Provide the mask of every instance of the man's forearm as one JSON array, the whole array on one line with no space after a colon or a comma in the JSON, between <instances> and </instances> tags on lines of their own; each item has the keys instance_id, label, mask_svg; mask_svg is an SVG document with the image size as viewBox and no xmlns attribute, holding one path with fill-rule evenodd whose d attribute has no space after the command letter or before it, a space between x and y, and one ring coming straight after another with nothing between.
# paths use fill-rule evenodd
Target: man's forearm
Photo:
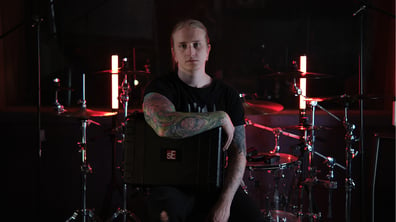
<instances>
[{"instance_id":1,"label":"man's forearm","mask_svg":"<svg viewBox=\"0 0 396 222\"><path fill-rule=\"evenodd\" d=\"M226 176L224 180L222 193L220 198L221 198L226 201L232 201L233 198L242 181L245 169L246 163L246 157L243 155L239 154L239 155L232 157L234 158L229 159L229 163Z\"/></svg>"},{"instance_id":2,"label":"man's forearm","mask_svg":"<svg viewBox=\"0 0 396 222\"><path fill-rule=\"evenodd\" d=\"M174 112L171 113L167 113L162 115L153 121L152 126L156 132L160 132L161 136L173 138L184 138L196 135L201 133L221 126L225 115L220 112L200 113L192 113ZM157 120L159 122L153 122Z\"/></svg>"},{"instance_id":3,"label":"man's forearm","mask_svg":"<svg viewBox=\"0 0 396 222\"><path fill-rule=\"evenodd\" d=\"M229 163L227 169L227 173L223 184L223 189L222 193L223 197L229 201L231 201L242 180L245 171L246 163L246 152L245 131L244 126L236 126L233 142L230 148Z\"/></svg>"},{"instance_id":4,"label":"man's forearm","mask_svg":"<svg viewBox=\"0 0 396 222\"><path fill-rule=\"evenodd\" d=\"M174 105L163 95L156 93L150 93L145 96L143 105L143 109L146 121L154 130L159 136L174 138L183 138L192 136L217 127L222 126L224 120L227 115L226 113L222 111L201 113L193 112L176 112Z\"/></svg>"}]
</instances>

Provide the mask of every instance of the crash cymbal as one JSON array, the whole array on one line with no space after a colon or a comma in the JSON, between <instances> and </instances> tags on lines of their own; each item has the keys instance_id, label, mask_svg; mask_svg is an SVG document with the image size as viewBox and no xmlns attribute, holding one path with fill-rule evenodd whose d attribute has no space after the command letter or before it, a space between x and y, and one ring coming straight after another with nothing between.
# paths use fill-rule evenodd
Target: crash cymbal
<instances>
[{"instance_id":1,"label":"crash cymbal","mask_svg":"<svg viewBox=\"0 0 396 222\"><path fill-rule=\"evenodd\" d=\"M61 116L80 119L88 119L92 117L104 117L113 116L117 114L117 112L112 112L101 110L84 109L80 108L72 108L70 109L65 109L65 112L64 112L58 115Z\"/></svg>"},{"instance_id":2,"label":"crash cymbal","mask_svg":"<svg viewBox=\"0 0 396 222\"><path fill-rule=\"evenodd\" d=\"M273 102L258 100L245 100L244 102L243 100L243 105L245 112L246 115L259 115L273 113L282 111L284 107L280 104Z\"/></svg>"},{"instance_id":3,"label":"crash cymbal","mask_svg":"<svg viewBox=\"0 0 396 222\"><path fill-rule=\"evenodd\" d=\"M278 78L284 77L299 78L318 79L334 77L332 75L319 73L309 72L294 71L290 71L288 72L276 72L268 74L263 76L263 78L275 78L280 77Z\"/></svg>"}]
</instances>

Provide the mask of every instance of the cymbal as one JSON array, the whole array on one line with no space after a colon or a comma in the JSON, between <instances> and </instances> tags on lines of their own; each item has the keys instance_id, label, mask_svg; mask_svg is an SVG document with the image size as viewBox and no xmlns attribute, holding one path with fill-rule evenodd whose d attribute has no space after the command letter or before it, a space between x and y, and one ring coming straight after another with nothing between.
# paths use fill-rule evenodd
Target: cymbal
<instances>
[{"instance_id":1,"label":"cymbal","mask_svg":"<svg viewBox=\"0 0 396 222\"><path fill-rule=\"evenodd\" d=\"M280 104L274 102L259 100L246 100L243 102L243 106L245 110L245 114L248 115L257 115L273 113L282 111L284 107Z\"/></svg>"},{"instance_id":2,"label":"cymbal","mask_svg":"<svg viewBox=\"0 0 396 222\"><path fill-rule=\"evenodd\" d=\"M75 109L74 108L70 109L65 109L65 112L58 115L72 118L83 119L89 119L92 117L104 117L113 116L117 114L117 112L111 112L102 110L98 110L86 109L79 108Z\"/></svg>"},{"instance_id":3,"label":"cymbal","mask_svg":"<svg viewBox=\"0 0 396 222\"><path fill-rule=\"evenodd\" d=\"M268 74L263 76L264 78L269 77L267 78L285 77L303 78L314 79L318 79L334 77L332 75L319 73L309 72L294 71L290 71L288 72L276 72Z\"/></svg>"},{"instance_id":4,"label":"cymbal","mask_svg":"<svg viewBox=\"0 0 396 222\"><path fill-rule=\"evenodd\" d=\"M314 100L319 102L328 101L333 101L343 103L354 103L359 101L360 100L375 100L380 99L380 97L373 95L353 95L343 94L341 95L328 97L316 98L311 98L305 99L309 101Z\"/></svg>"},{"instance_id":5,"label":"cymbal","mask_svg":"<svg viewBox=\"0 0 396 222\"><path fill-rule=\"evenodd\" d=\"M128 70L125 72L129 75L131 75L135 74L141 76L145 76L150 75L150 72L148 72L140 70L132 71L133 70ZM117 73L113 73L115 72L112 70L103 70L95 72L95 73L100 74L124 74L124 72L123 71L119 69Z\"/></svg>"},{"instance_id":6,"label":"cymbal","mask_svg":"<svg viewBox=\"0 0 396 222\"><path fill-rule=\"evenodd\" d=\"M313 130L311 129L318 130L323 130L323 129L327 130L331 129L331 128L323 126L317 126L313 127L310 125L306 126L302 125L294 125L290 126L281 127L282 129L295 130L305 131L306 130Z\"/></svg>"}]
</instances>

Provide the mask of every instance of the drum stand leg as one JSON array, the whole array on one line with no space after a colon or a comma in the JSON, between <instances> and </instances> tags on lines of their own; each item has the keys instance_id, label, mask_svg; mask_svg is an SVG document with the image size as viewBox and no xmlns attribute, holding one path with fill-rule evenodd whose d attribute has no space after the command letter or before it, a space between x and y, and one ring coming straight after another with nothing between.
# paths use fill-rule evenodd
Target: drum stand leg
<instances>
[{"instance_id":1,"label":"drum stand leg","mask_svg":"<svg viewBox=\"0 0 396 222\"><path fill-rule=\"evenodd\" d=\"M118 209L112 216L109 220L109 221L113 221L121 215L122 215L122 221L125 222L127 221L127 218L132 219L132 221L139 222L141 221L131 212L127 209L127 185L125 182L123 185L123 208L118 208Z\"/></svg>"},{"instance_id":2,"label":"drum stand leg","mask_svg":"<svg viewBox=\"0 0 396 222\"><path fill-rule=\"evenodd\" d=\"M77 210L73 212L72 216L67 219L66 222L74 221L77 220L78 216L81 216L83 222L92 221L99 221L97 220L96 220L94 212L86 207L86 185L87 173L89 172L83 172L83 180L82 191L83 189L82 205L83 205L81 210ZM88 171L92 172L90 167L89 166L85 166L88 168L84 169L83 168L85 167L82 167L81 171Z\"/></svg>"}]
</instances>

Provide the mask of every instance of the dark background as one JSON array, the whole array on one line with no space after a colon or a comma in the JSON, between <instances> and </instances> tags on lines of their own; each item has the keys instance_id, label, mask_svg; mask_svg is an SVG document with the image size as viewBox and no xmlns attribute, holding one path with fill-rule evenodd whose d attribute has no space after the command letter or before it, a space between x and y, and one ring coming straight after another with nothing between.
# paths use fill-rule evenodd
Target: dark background
<instances>
[{"instance_id":1,"label":"dark background","mask_svg":"<svg viewBox=\"0 0 396 222\"><path fill-rule=\"evenodd\" d=\"M281 113L251 117L256 122L273 128L298 124L297 99L290 90L290 78L277 78L266 76L276 71L284 71L301 55L308 55L308 71L332 75L331 79L308 79L308 96L317 97L359 94L359 68L363 74L363 82L365 122L361 124L357 102L353 103L352 121L357 124L357 135L362 124L364 131L364 156L358 156L354 161L354 176L357 186L353 193L353 221L364 221L370 218L372 176L375 141L374 133L382 132L391 133L391 139L382 140L377 189L383 191L386 195L377 194L376 216L380 220L394 215L394 168L394 128L391 124L392 105L395 95L395 2L391 0L374 0L365 2L356 0L314 1L236 0L190 1L172 0L168 1L152 0L139 1L116 0L112 1L74 0L18 0L0 2L0 86L1 136L6 162L6 209L19 220L34 219L62 221L71 215L74 210L80 208L80 155L76 144L81 139L80 124L78 120L54 116L53 106L55 93L52 79L59 77L63 86L74 90L60 92L60 102L67 107L77 106L82 94L82 72L87 74L87 106L103 109L110 108L109 75L96 72L111 69L110 58L112 54L118 54L120 58L128 57L131 67L134 63L137 70L145 70L144 65L149 65L151 74L139 77L142 84L134 90L131 96L131 107L141 107L140 92L148 81L172 69L169 38L172 27L180 18L191 17L201 19L208 28L212 46L207 72L229 83L242 93L257 93L259 98L282 104L286 108ZM114 149L112 129L120 122L110 118L94 118L102 126L90 125L88 158L94 170L88 181L88 207L94 208L100 217L106 218L122 203L118 187L113 187L111 181L120 179L119 171L113 172L112 164L119 165L122 154L119 144ZM344 130L342 125L323 112L318 117L318 124L332 126L332 131L319 132L317 149L325 155L331 155L344 164ZM248 147L253 146L264 152L271 150L273 145L273 133L247 126ZM335 196L335 221L344 221L344 171L336 171L339 187ZM318 208L326 214L327 192L318 187ZM282 152L292 153L291 148L299 142L289 138L281 138ZM131 191L131 207L137 212L145 198ZM328 102L322 104L342 117L343 103ZM251 194L260 204L264 191L248 182ZM41 157L38 156L38 128L39 122L45 134ZM326 166L318 159L316 163L322 170L320 177L325 178ZM363 4L367 8L357 15L352 16ZM41 17L40 30L33 24ZM42 107L39 116L37 108L39 99Z\"/></svg>"}]
</instances>

